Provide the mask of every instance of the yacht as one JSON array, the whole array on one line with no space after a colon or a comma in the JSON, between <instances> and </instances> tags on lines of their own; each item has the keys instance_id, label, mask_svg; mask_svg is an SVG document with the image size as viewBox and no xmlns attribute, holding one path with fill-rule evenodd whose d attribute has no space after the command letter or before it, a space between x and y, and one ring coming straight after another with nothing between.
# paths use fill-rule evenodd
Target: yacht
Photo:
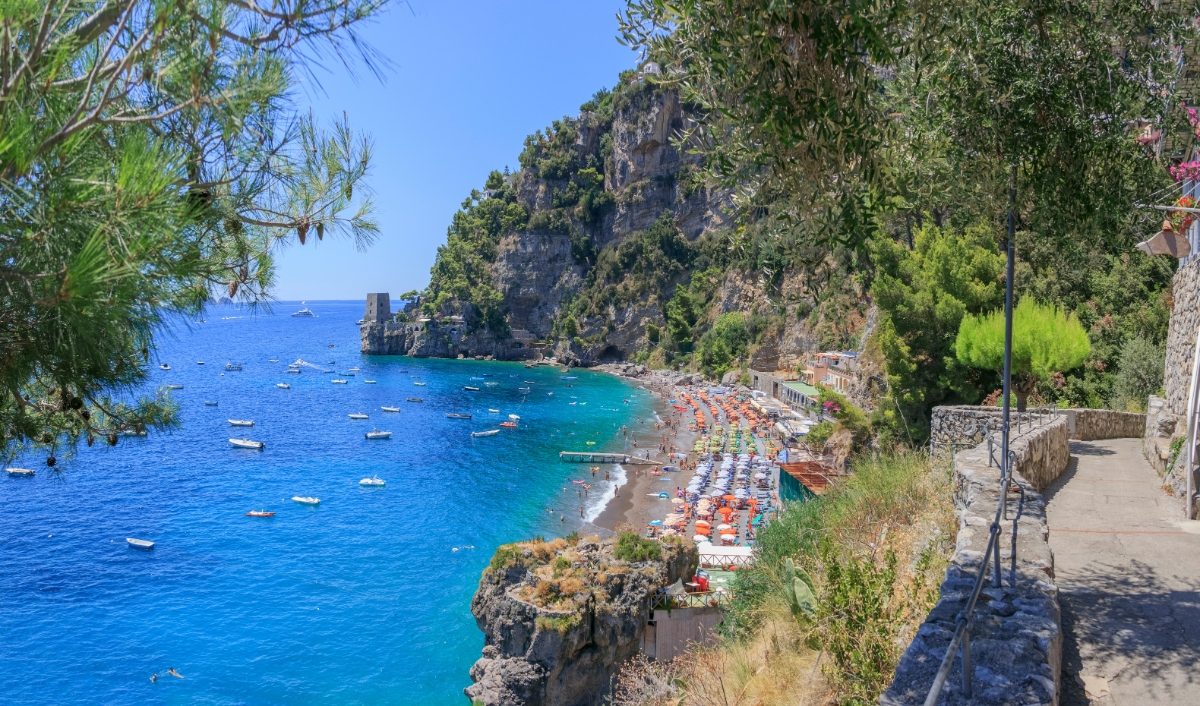
<instances>
[{"instance_id":1,"label":"yacht","mask_svg":"<svg viewBox=\"0 0 1200 706\"><path fill-rule=\"evenodd\" d=\"M294 496L290 499L298 504L317 505L320 503L320 499L316 497L306 496Z\"/></svg>"},{"instance_id":2,"label":"yacht","mask_svg":"<svg viewBox=\"0 0 1200 706\"><path fill-rule=\"evenodd\" d=\"M10 467L5 469L8 475L12 477L34 477L35 471L31 469L14 467Z\"/></svg>"},{"instance_id":3,"label":"yacht","mask_svg":"<svg viewBox=\"0 0 1200 706\"><path fill-rule=\"evenodd\" d=\"M198 365L205 365L205 361L201 360L197 360L196 363Z\"/></svg>"},{"instance_id":4,"label":"yacht","mask_svg":"<svg viewBox=\"0 0 1200 706\"><path fill-rule=\"evenodd\" d=\"M227 419L228 423L232 426L243 427L250 427L254 426L254 422L252 420L244 419Z\"/></svg>"},{"instance_id":5,"label":"yacht","mask_svg":"<svg viewBox=\"0 0 1200 706\"><path fill-rule=\"evenodd\" d=\"M237 448L241 448L261 451L265 449L265 445L263 442L246 439L236 438L230 438L229 443Z\"/></svg>"},{"instance_id":6,"label":"yacht","mask_svg":"<svg viewBox=\"0 0 1200 706\"><path fill-rule=\"evenodd\" d=\"M368 440L381 440L390 439L392 435L392 431L373 430L365 433L365 438Z\"/></svg>"},{"instance_id":7,"label":"yacht","mask_svg":"<svg viewBox=\"0 0 1200 706\"><path fill-rule=\"evenodd\" d=\"M315 318L315 313L309 308L305 306L306 302L302 302L302 308L295 312L290 315L294 317Z\"/></svg>"},{"instance_id":8,"label":"yacht","mask_svg":"<svg viewBox=\"0 0 1200 706\"><path fill-rule=\"evenodd\" d=\"M412 383L416 386L422 386L422 387L426 386L426 383L422 381L415 381Z\"/></svg>"},{"instance_id":9,"label":"yacht","mask_svg":"<svg viewBox=\"0 0 1200 706\"><path fill-rule=\"evenodd\" d=\"M377 476L363 478L359 482L359 486L382 487L386 485L385 481Z\"/></svg>"},{"instance_id":10,"label":"yacht","mask_svg":"<svg viewBox=\"0 0 1200 706\"><path fill-rule=\"evenodd\" d=\"M286 371L286 373L291 374L300 374L301 372L302 371L298 368L289 367Z\"/></svg>"}]
</instances>

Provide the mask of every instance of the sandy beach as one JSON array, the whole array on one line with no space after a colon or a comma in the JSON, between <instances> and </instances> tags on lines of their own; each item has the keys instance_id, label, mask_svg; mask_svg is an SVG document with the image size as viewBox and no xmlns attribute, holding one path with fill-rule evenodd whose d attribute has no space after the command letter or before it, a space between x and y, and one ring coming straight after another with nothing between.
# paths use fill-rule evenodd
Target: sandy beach
<instances>
[{"instance_id":1,"label":"sandy beach","mask_svg":"<svg viewBox=\"0 0 1200 706\"><path fill-rule=\"evenodd\" d=\"M679 422L680 416L669 403L676 384L696 382L694 377L665 371L647 371L636 376L627 374L631 366L600 366L604 371L624 378L650 391L655 397L655 410L659 419L671 426L655 428L656 418L640 420L629 429L631 440L626 451L637 456L650 451L646 456L670 465L669 454L672 450L684 453L690 452L698 434ZM611 531L626 526L640 532L646 527L649 521L661 518L671 510L669 500L658 497L658 492L665 492L673 498L676 486L681 485L685 479L681 473L666 473L656 477L650 473L655 466L624 466L627 479L593 523ZM669 447L665 453L659 450L664 434Z\"/></svg>"}]
</instances>

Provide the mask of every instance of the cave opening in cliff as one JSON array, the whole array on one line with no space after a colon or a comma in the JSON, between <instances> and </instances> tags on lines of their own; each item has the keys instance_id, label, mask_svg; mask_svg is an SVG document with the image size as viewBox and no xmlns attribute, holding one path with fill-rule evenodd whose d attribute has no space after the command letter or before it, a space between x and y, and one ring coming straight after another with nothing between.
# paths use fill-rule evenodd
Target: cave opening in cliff
<instances>
[{"instance_id":1,"label":"cave opening in cliff","mask_svg":"<svg viewBox=\"0 0 1200 706\"><path fill-rule=\"evenodd\" d=\"M598 358L601 363L609 363L620 362L624 360L624 355L621 350L614 345L607 345L601 352Z\"/></svg>"}]
</instances>

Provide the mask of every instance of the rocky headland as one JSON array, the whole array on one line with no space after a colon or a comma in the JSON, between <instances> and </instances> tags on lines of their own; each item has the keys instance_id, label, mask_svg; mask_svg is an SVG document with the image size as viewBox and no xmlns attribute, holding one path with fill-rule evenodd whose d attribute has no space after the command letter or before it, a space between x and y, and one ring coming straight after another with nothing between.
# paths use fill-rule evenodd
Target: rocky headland
<instances>
[{"instance_id":1,"label":"rocky headland","mask_svg":"<svg viewBox=\"0 0 1200 706\"><path fill-rule=\"evenodd\" d=\"M486 637L482 656L470 670L473 683L465 692L474 702L490 706L599 706L611 691L613 677L620 665L639 651L643 631L658 591L694 573L699 558L694 543L681 540L647 541L630 532L606 540L593 536L518 543L500 547L482 577L470 608Z\"/></svg>"}]
</instances>

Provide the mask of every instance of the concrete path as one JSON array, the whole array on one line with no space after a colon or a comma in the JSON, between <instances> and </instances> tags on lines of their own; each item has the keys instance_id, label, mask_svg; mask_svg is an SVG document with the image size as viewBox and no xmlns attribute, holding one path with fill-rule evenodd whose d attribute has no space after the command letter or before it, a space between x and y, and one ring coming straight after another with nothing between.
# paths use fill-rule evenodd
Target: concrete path
<instances>
[{"instance_id":1,"label":"concrete path","mask_svg":"<svg viewBox=\"0 0 1200 706\"><path fill-rule=\"evenodd\" d=\"M1150 704L1200 704L1200 523L1183 521L1182 501L1164 494L1158 476L1142 458L1140 438L1071 443L1072 462L1061 478L1046 491L1048 520L1064 626L1063 706L1091 704L1119 706Z\"/></svg>"}]
</instances>

